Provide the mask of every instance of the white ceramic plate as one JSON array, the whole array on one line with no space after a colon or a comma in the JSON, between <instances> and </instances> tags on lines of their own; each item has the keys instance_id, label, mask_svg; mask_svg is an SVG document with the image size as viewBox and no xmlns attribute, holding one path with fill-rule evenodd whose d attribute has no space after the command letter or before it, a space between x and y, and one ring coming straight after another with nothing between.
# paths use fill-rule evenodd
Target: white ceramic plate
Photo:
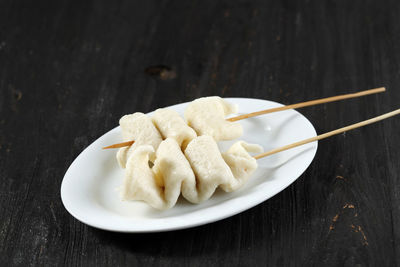
<instances>
[{"instance_id":1,"label":"white ceramic plate","mask_svg":"<svg viewBox=\"0 0 400 267\"><path fill-rule=\"evenodd\" d=\"M94 227L106 230L122 232L156 232L187 228L205 224L226 218L248 209L270 198L284 189L296 180L308 167L315 155L317 148L317 142L311 143L258 160L259 167L245 186L236 192L228 193L217 190L212 198L199 205L193 205L183 199L178 200L177 205L168 211L158 211L141 202L133 202L121 201L118 190L123 181L124 171L119 167L115 158L116 150L101 150L102 147L121 141L121 129L117 127L99 138L84 150L74 161L66 172L61 187L61 196L64 206L72 216L84 223ZM317 135L313 126L304 116L294 110L288 110L239 121L244 126L244 135L240 138L250 143L256 143L262 145L265 151ZM227 98L226 100L238 104L240 113L247 113L282 105L278 103L264 100L243 98ZM187 104L183 103L169 107L182 114ZM234 141L220 142L220 148L225 151Z\"/></svg>"}]
</instances>

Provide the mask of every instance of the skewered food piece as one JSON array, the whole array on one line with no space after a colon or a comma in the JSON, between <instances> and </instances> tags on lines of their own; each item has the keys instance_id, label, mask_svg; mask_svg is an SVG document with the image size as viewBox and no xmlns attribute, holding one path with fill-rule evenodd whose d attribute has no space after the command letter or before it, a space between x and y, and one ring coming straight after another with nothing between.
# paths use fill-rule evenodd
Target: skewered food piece
<instances>
[{"instance_id":1,"label":"skewered food piece","mask_svg":"<svg viewBox=\"0 0 400 267\"><path fill-rule=\"evenodd\" d=\"M157 209L167 209L174 206L181 192L181 186L184 181L195 186L195 176L189 163L184 156L178 143L173 138L168 138L161 143L156 153L157 155L153 168L150 168L147 162L150 154L155 153L151 146L143 146L137 149L128 160L122 194L123 200L140 200L145 202Z\"/></svg>"},{"instance_id":2,"label":"skewered food piece","mask_svg":"<svg viewBox=\"0 0 400 267\"><path fill-rule=\"evenodd\" d=\"M152 120L164 139L169 138L173 139L184 149L190 141L197 137L196 132L192 128L188 126L184 120L179 114L180 113L170 109L163 108L155 110Z\"/></svg>"},{"instance_id":3,"label":"skewered food piece","mask_svg":"<svg viewBox=\"0 0 400 267\"><path fill-rule=\"evenodd\" d=\"M138 112L133 114L123 116L120 120L120 127L121 125L123 139L124 141L135 140L135 142L131 146L127 147L120 148L116 156L119 164L124 169L127 161L130 156L139 146L144 145L150 145L155 150L157 149L162 140L162 138L160 134L149 117L142 113ZM154 161L154 156L151 156L149 160Z\"/></svg>"},{"instance_id":4,"label":"skewered food piece","mask_svg":"<svg viewBox=\"0 0 400 267\"><path fill-rule=\"evenodd\" d=\"M136 140L130 147L124 147L119 150L117 154L117 159L121 167L125 169L126 161L135 149L141 145L151 145L156 151L163 138L174 138L182 148L185 148L188 143L197 136L195 131L187 125L183 118L175 111L168 109L157 109L151 119L146 115L139 112L132 114L123 116L120 120L120 125L122 130L123 140ZM152 163L155 160L154 155L151 155L149 159Z\"/></svg>"},{"instance_id":5,"label":"skewered food piece","mask_svg":"<svg viewBox=\"0 0 400 267\"><path fill-rule=\"evenodd\" d=\"M296 109L304 107L316 105L326 103L337 101L345 99L354 98L367 95L384 92L387 90L383 87L378 88L347 94L330 97L298 103L285 106L277 107L241 115L227 119L228 121L232 122L261 115L290 109ZM118 148L126 146L130 146L135 140L128 140L130 141L113 144L102 148L105 149L114 148ZM192 112L188 112L188 117L193 117L193 114L189 114ZM219 98L217 97L207 97L210 98ZM199 128L196 130L200 132ZM195 107L191 110L196 109ZM201 101L206 101L205 99ZM196 124L195 122L191 124Z\"/></svg>"},{"instance_id":6,"label":"skewered food piece","mask_svg":"<svg viewBox=\"0 0 400 267\"><path fill-rule=\"evenodd\" d=\"M229 192L239 189L248 179L257 167L256 160L248 154L248 151L261 153L262 149L259 145L250 145L242 141L237 142L226 152L221 154L215 141L212 137L204 135L193 139L188 145L184 153L177 142L173 138L168 138L159 145L156 155L153 168L149 168L148 161L154 151L153 147L147 145L138 147L128 159L122 195L123 200L142 200L157 209L167 209L174 206L180 194L189 201L193 203L200 203L210 198L218 186L224 191Z\"/></svg>"},{"instance_id":7,"label":"skewered food piece","mask_svg":"<svg viewBox=\"0 0 400 267\"><path fill-rule=\"evenodd\" d=\"M130 147L124 147L119 150L117 154L117 159L121 167L124 168L129 157L138 146L143 145L150 145L156 151L163 138L171 138L177 141L178 145L184 150L188 143L192 140L197 137L196 130L199 135L208 134L217 140L229 140L234 139L242 135L243 130L240 124L230 122L225 120L225 116L237 111L237 106L230 104L219 97L205 97L193 101L188 107L185 114L195 128L191 128L177 112L169 109L162 108L155 111L151 119L146 115L139 112L132 114L123 116L120 120L120 124L124 141L136 140ZM149 161L154 162L154 155L149 155ZM208 124L206 120L210 120Z\"/></svg>"},{"instance_id":8,"label":"skewered food piece","mask_svg":"<svg viewBox=\"0 0 400 267\"><path fill-rule=\"evenodd\" d=\"M208 135L212 137L217 141L226 140L232 140L240 137L243 133L243 127L238 123L234 123L226 120L226 116L235 113L237 113L238 109L237 105L231 104L216 95L211 97L205 97L194 100L190 103L185 111L184 116L189 126L193 128L199 136L204 135Z\"/></svg>"},{"instance_id":9,"label":"skewered food piece","mask_svg":"<svg viewBox=\"0 0 400 267\"><path fill-rule=\"evenodd\" d=\"M222 184L221 187L224 191L229 192L234 191L238 189L247 182L251 175L258 167L256 159L248 153L259 153L263 152L263 148L259 145L255 144L250 144L243 141L238 141L231 146L227 151L222 153L222 156L230 168L236 180L231 180L231 182L227 184Z\"/></svg>"},{"instance_id":10,"label":"skewered food piece","mask_svg":"<svg viewBox=\"0 0 400 267\"><path fill-rule=\"evenodd\" d=\"M124 156L128 159L122 194L123 200L142 200L157 209L167 209L173 207L181 194L189 201L193 203L199 203L210 198L218 187L227 192L235 191L244 185L258 166L256 160L270 155L354 129L400 114L400 110L396 110L374 118L357 123L332 131L259 154L253 157L248 152L262 153L262 147L241 141L237 142L221 154L215 141L241 134L242 129L231 123L231 132L227 133L219 129L221 123L227 122L224 117L231 112L237 112L234 108L218 97L209 97L196 100L191 103L185 113L185 117L189 123L201 136L197 137L195 133L176 112L165 109L157 110L151 122L144 114L138 113L122 117L120 122L125 139L139 134L141 127L133 127L133 122L140 126L145 125L148 132L147 137L151 137L154 130L158 133L158 137L150 140L156 145L148 145L145 140L140 146L136 143L136 150L128 150ZM218 114L217 119L209 116L210 125L200 119L208 117L208 113ZM246 115L246 117L267 113L269 110ZM364 95L373 91L384 91L384 87L362 93ZM345 95L331 98L348 98L356 96ZM154 166L150 167L149 160L154 161ZM203 111L203 116L198 116ZM165 140L161 141L161 135ZM157 132L157 128L161 133Z\"/></svg>"}]
</instances>

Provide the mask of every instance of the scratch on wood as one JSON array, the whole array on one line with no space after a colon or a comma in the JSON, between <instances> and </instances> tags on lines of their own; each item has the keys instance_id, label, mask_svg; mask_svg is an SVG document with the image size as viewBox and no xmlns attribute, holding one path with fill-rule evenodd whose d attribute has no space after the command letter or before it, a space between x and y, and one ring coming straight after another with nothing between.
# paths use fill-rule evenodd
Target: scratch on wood
<instances>
[{"instance_id":1,"label":"scratch on wood","mask_svg":"<svg viewBox=\"0 0 400 267\"><path fill-rule=\"evenodd\" d=\"M9 89L11 92L11 110L15 112L18 112L18 108L17 103L21 100L22 96L22 92L21 91L14 88L14 86L10 85L9 84Z\"/></svg>"},{"instance_id":2,"label":"scratch on wood","mask_svg":"<svg viewBox=\"0 0 400 267\"><path fill-rule=\"evenodd\" d=\"M358 226L358 230L362 235L363 239L363 243L364 245L368 245L367 237L366 236L364 232L361 227L362 226Z\"/></svg>"},{"instance_id":3,"label":"scratch on wood","mask_svg":"<svg viewBox=\"0 0 400 267\"><path fill-rule=\"evenodd\" d=\"M226 86L225 84L222 90L221 95L223 96L228 88L227 84Z\"/></svg>"},{"instance_id":4,"label":"scratch on wood","mask_svg":"<svg viewBox=\"0 0 400 267\"><path fill-rule=\"evenodd\" d=\"M145 73L151 76L155 76L161 79L162 80L170 80L176 78L177 75L175 69L174 71L171 67L164 65L156 65L154 66L150 66L145 69Z\"/></svg>"},{"instance_id":5,"label":"scratch on wood","mask_svg":"<svg viewBox=\"0 0 400 267\"><path fill-rule=\"evenodd\" d=\"M50 205L50 210L54 221L59 231L60 234L61 231L61 227L58 222L54 211L54 206L52 202Z\"/></svg>"},{"instance_id":6,"label":"scratch on wood","mask_svg":"<svg viewBox=\"0 0 400 267\"><path fill-rule=\"evenodd\" d=\"M21 211L19 217L17 221L21 221L26 211L26 204L28 199L32 184L34 180L37 176L38 175L42 159L38 156L36 156L33 162L33 167L32 174L29 179L25 191L23 195L21 207Z\"/></svg>"},{"instance_id":7,"label":"scratch on wood","mask_svg":"<svg viewBox=\"0 0 400 267\"><path fill-rule=\"evenodd\" d=\"M362 239L362 244L368 246L369 244L366 236L363 230L360 225L356 226L353 224L350 225L350 226L354 232L359 233L361 234L363 241Z\"/></svg>"},{"instance_id":8,"label":"scratch on wood","mask_svg":"<svg viewBox=\"0 0 400 267\"><path fill-rule=\"evenodd\" d=\"M334 223L337 222L338 218L339 218L339 214L337 214L333 217L331 225L329 227L329 232L334 229Z\"/></svg>"},{"instance_id":9,"label":"scratch on wood","mask_svg":"<svg viewBox=\"0 0 400 267\"><path fill-rule=\"evenodd\" d=\"M332 222L329 227L329 232L335 228L334 225L338 220L340 215L341 214L345 211L342 210L347 209L355 209L355 206L352 204L347 203L341 208L343 209L332 218ZM355 213L354 217L357 217L358 215L359 214ZM350 226L354 226L353 224Z\"/></svg>"},{"instance_id":10,"label":"scratch on wood","mask_svg":"<svg viewBox=\"0 0 400 267\"><path fill-rule=\"evenodd\" d=\"M22 92L18 90L14 90L13 92L15 100L17 101L21 100L22 96Z\"/></svg>"},{"instance_id":11,"label":"scratch on wood","mask_svg":"<svg viewBox=\"0 0 400 267\"><path fill-rule=\"evenodd\" d=\"M353 204L350 204L346 203L343 207L343 209L349 208L350 210L350 208L353 209L355 208Z\"/></svg>"},{"instance_id":12,"label":"scratch on wood","mask_svg":"<svg viewBox=\"0 0 400 267\"><path fill-rule=\"evenodd\" d=\"M42 244L40 247L40 250L38 258L41 258L42 255L44 250L44 246Z\"/></svg>"}]
</instances>

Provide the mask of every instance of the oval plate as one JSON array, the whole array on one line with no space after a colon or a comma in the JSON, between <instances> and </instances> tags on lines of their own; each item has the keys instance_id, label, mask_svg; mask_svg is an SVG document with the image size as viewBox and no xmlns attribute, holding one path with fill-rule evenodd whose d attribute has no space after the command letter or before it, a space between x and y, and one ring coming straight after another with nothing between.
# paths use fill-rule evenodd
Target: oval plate
<instances>
[{"instance_id":1,"label":"oval plate","mask_svg":"<svg viewBox=\"0 0 400 267\"><path fill-rule=\"evenodd\" d=\"M206 224L232 216L250 208L270 198L284 189L296 180L306 169L312 161L317 150L317 141L258 160L259 167L245 186L236 192L228 193L217 190L213 196L202 204L194 205L181 198L175 207L166 211L159 211L154 209L142 202L135 202L121 201L118 188L122 185L124 177L124 170L119 167L115 157L116 150L102 150L102 147L115 143L121 142L121 132L120 127L116 127L99 138L85 149L72 163L64 176L61 187L61 199L68 212L81 222L100 229L121 232L159 232L187 228ZM244 129L244 134L241 139L248 142L262 145L265 151L317 135L313 126L305 117L295 110L287 110L240 121ZM239 98L226 98L226 100L239 105L240 114L252 112L283 105L275 102L257 99ZM168 107L182 114L188 103L184 103ZM226 150L234 141L219 142L220 149Z\"/></svg>"}]
</instances>

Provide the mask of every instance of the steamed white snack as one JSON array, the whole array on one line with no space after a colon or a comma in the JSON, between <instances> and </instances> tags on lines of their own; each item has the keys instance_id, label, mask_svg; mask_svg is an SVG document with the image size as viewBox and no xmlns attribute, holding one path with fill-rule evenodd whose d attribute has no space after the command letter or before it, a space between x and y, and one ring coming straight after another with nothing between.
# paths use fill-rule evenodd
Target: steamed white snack
<instances>
[{"instance_id":1,"label":"steamed white snack","mask_svg":"<svg viewBox=\"0 0 400 267\"><path fill-rule=\"evenodd\" d=\"M249 154L249 152L258 154L263 152L263 148L259 145L255 144L249 144L243 141L238 141L231 146L227 151L222 153L224 160L229 166L236 180L231 180L230 183L221 185L221 187L224 191L229 192L236 190L246 183L252 174L258 167L257 160Z\"/></svg>"},{"instance_id":2,"label":"steamed white snack","mask_svg":"<svg viewBox=\"0 0 400 267\"><path fill-rule=\"evenodd\" d=\"M154 150L151 146L140 146L133 152L128 161L122 194L123 200L142 200L157 209L167 209L174 206L180 194L189 201L193 203L199 203L210 198L218 186L228 192L236 190L244 184L257 167L256 160L249 155L247 151L258 152L262 150L256 145L250 145L241 141L237 142L226 152L221 155L216 143L211 136L200 136L191 141L183 154L178 143L172 137L162 141L157 150L153 168L149 168L148 161Z\"/></svg>"},{"instance_id":3,"label":"steamed white snack","mask_svg":"<svg viewBox=\"0 0 400 267\"><path fill-rule=\"evenodd\" d=\"M193 140L188 145L185 151L185 155L188 160L197 179L197 183L196 187L202 192L202 197L199 202L203 201L211 197L217 187L221 184L226 184L235 179L231 170L222 157L217 145L213 138L207 135L203 135ZM183 187L181 192L191 190Z\"/></svg>"},{"instance_id":4,"label":"steamed white snack","mask_svg":"<svg viewBox=\"0 0 400 267\"><path fill-rule=\"evenodd\" d=\"M129 147L124 147L120 149L117 154L117 159L120 166L124 168L129 157L133 152L137 148L142 145L150 145L155 150L157 149L162 140L161 136L157 129L154 125L149 117L142 113L136 111L136 113L128 115L123 116L119 121L122 131L123 141L129 141L134 140L135 142ZM154 161L154 156L151 156L149 160Z\"/></svg>"},{"instance_id":5,"label":"steamed white snack","mask_svg":"<svg viewBox=\"0 0 400 267\"><path fill-rule=\"evenodd\" d=\"M143 145L151 145L156 151L163 138L172 138L176 140L182 149L185 149L188 143L198 135L211 135L216 141L223 140L229 140L237 138L242 135L243 130L240 124L227 121L225 117L230 114L237 112L237 107L225 101L218 96L200 98L195 100L189 104L185 112L185 117L188 123L188 125L177 112L167 109L157 109L151 119L144 114L139 112L132 114L123 116L120 120L120 125L122 129L123 140L128 141L135 140L134 144L129 147L120 148L117 154L117 159L120 166L125 169L127 159L138 146ZM154 156L150 156L150 161L154 161Z\"/></svg>"},{"instance_id":6,"label":"steamed white snack","mask_svg":"<svg viewBox=\"0 0 400 267\"><path fill-rule=\"evenodd\" d=\"M186 188L182 192L183 196L192 203L198 203L203 198L201 192L196 190L196 178L189 163L182 152L178 143L173 138L168 138L160 144L156 153L156 158L152 169L147 163L149 156L155 152L151 146L141 146L132 154L128 161L122 193L123 200L140 200L145 202L154 208L162 210L170 208L174 206L181 193L181 188Z\"/></svg>"},{"instance_id":7,"label":"steamed white snack","mask_svg":"<svg viewBox=\"0 0 400 267\"><path fill-rule=\"evenodd\" d=\"M132 154L128 161L122 195L123 200L140 200L145 202L157 209L167 209L174 206L181 192L182 180L195 180L193 172L190 166L182 152L177 142L173 138L168 138L161 143L157 151L157 156L152 169L148 164L149 156L154 153L154 149L150 146L141 146Z\"/></svg>"},{"instance_id":8,"label":"steamed white snack","mask_svg":"<svg viewBox=\"0 0 400 267\"><path fill-rule=\"evenodd\" d=\"M152 120L154 124L162 135L164 139L168 138L172 138L177 141L178 144L183 148L185 148L189 142L197 136L195 131L190 127L186 123L182 117L176 111L168 109L163 108L155 110Z\"/></svg>"},{"instance_id":9,"label":"steamed white snack","mask_svg":"<svg viewBox=\"0 0 400 267\"><path fill-rule=\"evenodd\" d=\"M160 145L156 153L156 161L155 159L153 170L155 174L155 178L158 186L164 187L164 198L166 203L165 207L168 208L172 207L176 202L181 192L182 185L189 185L193 186L194 190L196 185L195 176L189 163L185 157L179 145L174 138L166 138Z\"/></svg>"},{"instance_id":10,"label":"steamed white snack","mask_svg":"<svg viewBox=\"0 0 400 267\"><path fill-rule=\"evenodd\" d=\"M124 182L121 194L123 200L139 200L144 201L153 207L161 209L164 205L164 200L162 197L162 188L157 185L153 172L150 168L148 163L150 155L154 154L154 150L152 146L148 145L139 146L135 151L133 151L126 164L127 168L126 169Z\"/></svg>"},{"instance_id":11,"label":"steamed white snack","mask_svg":"<svg viewBox=\"0 0 400 267\"><path fill-rule=\"evenodd\" d=\"M210 136L204 135L193 140L186 148L185 154L192 167L197 179L197 186L205 196L201 201L210 198L218 185L223 190L227 192L235 191L245 184L251 175L256 169L258 165L256 159L251 156L248 152L255 152L259 153L263 151L261 146L253 144L249 144L243 141L239 141L235 143L225 152L221 154L215 141ZM185 190L182 187L182 192Z\"/></svg>"},{"instance_id":12,"label":"steamed white snack","mask_svg":"<svg viewBox=\"0 0 400 267\"><path fill-rule=\"evenodd\" d=\"M184 116L189 126L193 128L199 136L204 135L208 135L212 137L217 141L224 140L232 140L241 136L243 132L242 126L238 123L234 123L226 120L226 116L230 114L237 113L237 106L229 103L217 96L213 96L211 97L205 97L194 100L190 103L185 111Z\"/></svg>"}]
</instances>

